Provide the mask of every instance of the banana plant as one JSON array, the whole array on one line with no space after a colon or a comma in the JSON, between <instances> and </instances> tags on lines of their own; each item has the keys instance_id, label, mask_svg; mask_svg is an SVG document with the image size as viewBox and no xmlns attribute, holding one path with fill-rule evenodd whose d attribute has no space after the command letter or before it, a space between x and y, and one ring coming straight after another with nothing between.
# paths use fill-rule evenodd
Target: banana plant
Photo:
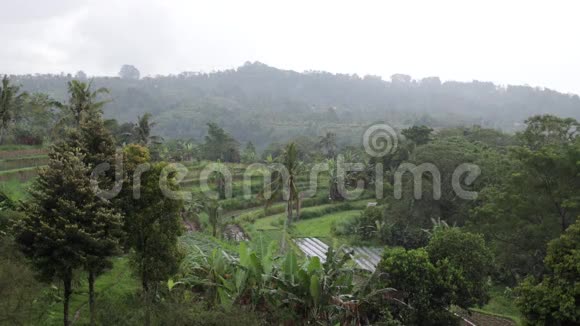
<instances>
[{"instance_id":1,"label":"banana plant","mask_svg":"<svg viewBox=\"0 0 580 326\"><path fill-rule=\"evenodd\" d=\"M222 250L216 249L207 254L196 246L199 254L182 267L189 271L189 276L176 283L170 281L168 285L171 289L177 284L185 284L201 291L210 305L229 306L233 304L250 307L254 310L267 311L278 311L282 310L295 315L296 324L321 323L330 324L353 325L368 324L365 311L373 309L373 298L393 289L375 289L376 281L375 275L361 286L355 288L353 280L355 272L350 253L341 248L336 249L329 248L324 263L317 257L300 259L292 249L281 256L277 255L278 249L275 241L267 245L259 240L253 248L244 242L240 243L237 258L233 258Z\"/></svg>"},{"instance_id":2,"label":"banana plant","mask_svg":"<svg viewBox=\"0 0 580 326\"><path fill-rule=\"evenodd\" d=\"M192 140L182 141L182 149L183 153L182 157L184 161L192 161L195 155L196 146L194 141Z\"/></svg>"},{"instance_id":3,"label":"banana plant","mask_svg":"<svg viewBox=\"0 0 580 326\"><path fill-rule=\"evenodd\" d=\"M233 298L232 293L234 293L236 288L234 283L233 274L235 270L235 263L233 259L221 249L215 248L208 254L198 247L194 246L198 252L195 259L186 262L183 268L191 273L180 282L194 286L200 286L210 306L220 305L229 306L233 303Z\"/></svg>"},{"instance_id":4,"label":"banana plant","mask_svg":"<svg viewBox=\"0 0 580 326\"><path fill-rule=\"evenodd\" d=\"M199 289L205 294L211 306L219 305L228 306L234 303L242 305L250 305L253 309L260 305L266 305L265 293L272 287L273 274L275 270L275 264L277 248L275 241L266 246L263 241L259 241L256 249L247 246L245 242L240 243L238 252L239 258L234 258L220 249L214 249L208 254L198 247L193 246L198 252L193 260L185 262L182 268L188 272L188 276L181 280L181 283L190 285Z\"/></svg>"},{"instance_id":5,"label":"banana plant","mask_svg":"<svg viewBox=\"0 0 580 326\"><path fill-rule=\"evenodd\" d=\"M257 251L247 246L245 242L240 243L239 250L239 260L237 269L234 275L234 280L236 287L236 300L241 304L249 304L254 308L261 304L265 304L263 292L267 290L272 282L272 273L274 270L275 254L277 250L276 242L271 242L265 249L263 241L259 241Z\"/></svg>"},{"instance_id":6,"label":"banana plant","mask_svg":"<svg viewBox=\"0 0 580 326\"><path fill-rule=\"evenodd\" d=\"M277 300L278 307L287 309L296 313L302 322L313 321L328 321L339 320L341 308L335 304L336 299L341 295L352 293L354 269L347 264L351 259L350 255L342 250L334 251L331 247L327 253L326 261L322 263L318 257L310 257L300 265L294 251L288 251L280 268L280 273L275 277L276 283L274 288L271 292Z\"/></svg>"},{"instance_id":7,"label":"banana plant","mask_svg":"<svg viewBox=\"0 0 580 326\"><path fill-rule=\"evenodd\" d=\"M380 278L384 276L378 268L370 277L366 277L361 285L354 290L352 294L345 294L337 296L333 298L333 304L341 309L340 320L340 325L371 325L373 321L368 317L380 315L383 303L380 299L385 298L394 298L393 294L397 291L392 288L377 288L376 284L380 284Z\"/></svg>"}]
</instances>

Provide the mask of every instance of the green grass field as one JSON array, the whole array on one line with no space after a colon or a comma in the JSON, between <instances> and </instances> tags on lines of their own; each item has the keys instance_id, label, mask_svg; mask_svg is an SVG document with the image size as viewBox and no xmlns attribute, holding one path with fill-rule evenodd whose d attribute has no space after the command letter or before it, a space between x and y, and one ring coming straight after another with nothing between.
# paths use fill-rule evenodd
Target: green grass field
<instances>
[{"instance_id":1,"label":"green grass field","mask_svg":"<svg viewBox=\"0 0 580 326\"><path fill-rule=\"evenodd\" d=\"M36 166L32 166L34 167L29 167L14 169L2 171L0 171L0 176L4 175L8 175L12 174L16 175L18 173L32 171L34 171L39 168Z\"/></svg>"},{"instance_id":2,"label":"green grass field","mask_svg":"<svg viewBox=\"0 0 580 326\"><path fill-rule=\"evenodd\" d=\"M115 298L119 298L128 295L132 295L136 293L139 288L139 283L133 276L129 264L128 258L124 257L118 257L113 259L113 268L97 278L95 282L95 287L96 303L98 306L100 300L106 300L106 297ZM81 279L79 283L75 285L70 304L71 320L76 320L73 324L80 325L87 325L89 321L88 290L88 286L86 280ZM48 315L48 320L46 321L48 325L62 325L62 304L58 303L51 306Z\"/></svg>"},{"instance_id":3,"label":"green grass field","mask_svg":"<svg viewBox=\"0 0 580 326\"><path fill-rule=\"evenodd\" d=\"M0 151L11 151L22 150L35 149L39 149L43 147L42 145L18 145L9 144L5 145L0 145Z\"/></svg>"},{"instance_id":4,"label":"green grass field","mask_svg":"<svg viewBox=\"0 0 580 326\"><path fill-rule=\"evenodd\" d=\"M26 198L27 194L27 188L31 185L31 181L23 182L16 179L10 179L0 183L0 191L1 191L8 195L11 199L16 200L20 200Z\"/></svg>"},{"instance_id":5,"label":"green grass field","mask_svg":"<svg viewBox=\"0 0 580 326\"><path fill-rule=\"evenodd\" d=\"M29 185L29 181L36 176L38 167L47 165L48 160L48 156L43 146L17 145L0 145L0 190L5 192L15 199L22 199L25 192L25 188Z\"/></svg>"},{"instance_id":6,"label":"green grass field","mask_svg":"<svg viewBox=\"0 0 580 326\"><path fill-rule=\"evenodd\" d=\"M323 238L331 236L331 230L332 224L336 221L348 219L359 215L362 210L350 210L334 213L333 213L316 218L299 221L295 226L294 235L300 237L316 237Z\"/></svg>"},{"instance_id":7,"label":"green grass field","mask_svg":"<svg viewBox=\"0 0 580 326\"><path fill-rule=\"evenodd\" d=\"M326 204L304 208L301 211L301 219L296 223L301 223L307 220L318 218L331 213L340 211L351 210L363 210L366 206L368 200L360 200L358 201ZM266 229L279 228L281 224L276 222L285 217L285 212L284 212L257 219L255 223L256 229Z\"/></svg>"},{"instance_id":8,"label":"green grass field","mask_svg":"<svg viewBox=\"0 0 580 326\"><path fill-rule=\"evenodd\" d=\"M368 200L360 200L352 202L326 204L303 209L301 213L304 217L294 223L289 232L293 237L318 237L323 238L330 243L341 239L333 239L331 232L332 222L352 217L358 215L366 206ZM278 213L263 218L259 218L253 223L244 223L243 226L246 232L254 239L262 237L267 241L281 241L284 231L285 213Z\"/></svg>"},{"instance_id":9,"label":"green grass field","mask_svg":"<svg viewBox=\"0 0 580 326\"><path fill-rule=\"evenodd\" d=\"M490 291L491 300L484 306L480 309L473 309L473 310L509 318L517 322L518 325L522 325L521 315L518 309L515 305L513 298L510 298L504 294L505 289L501 287L493 287Z\"/></svg>"}]
</instances>

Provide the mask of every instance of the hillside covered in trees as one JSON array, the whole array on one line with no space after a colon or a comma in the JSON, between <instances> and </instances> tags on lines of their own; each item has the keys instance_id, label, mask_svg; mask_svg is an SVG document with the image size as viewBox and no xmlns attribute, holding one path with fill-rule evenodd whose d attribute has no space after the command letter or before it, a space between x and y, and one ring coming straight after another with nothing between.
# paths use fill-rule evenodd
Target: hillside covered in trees
<instances>
[{"instance_id":1,"label":"hillside covered in trees","mask_svg":"<svg viewBox=\"0 0 580 326\"><path fill-rule=\"evenodd\" d=\"M201 140L205 134L207 122L215 122L227 130L240 142L250 141L260 149L272 142L283 142L298 136L317 136L331 129L337 136L340 144L358 144L364 127L375 121L384 121L401 128L413 125L426 125L436 129L450 127L478 125L485 128L500 129L507 132L521 130L525 119L536 114L552 114L563 117L580 118L580 99L577 95L563 94L553 90L526 86L504 86L482 81L465 82L441 81L437 76L415 80L410 76L399 74L392 76L390 82L379 77L336 74L317 71L299 72L277 69L258 62L248 63L236 69L209 73L184 72L177 75L146 77L141 78L138 70L131 66L123 66L118 77L91 77L80 71L74 75L31 75L9 76L15 85L22 85L22 90L32 93L41 92L60 102L67 98L66 83L74 78L81 80L90 79L95 89L106 87L110 93L104 97L112 100L104 108L105 118L115 119L120 123L132 121L149 112L156 123L154 131L162 137Z\"/></svg>"},{"instance_id":2,"label":"hillside covered in trees","mask_svg":"<svg viewBox=\"0 0 580 326\"><path fill-rule=\"evenodd\" d=\"M511 133L445 118L450 112L425 113L412 121L413 113L374 108L380 117L396 122L397 131L386 123L374 123L371 109L345 118L342 107L329 102L298 111L277 106L274 97L260 109L237 107L240 117L206 103L196 110L154 110L149 92L124 98L142 102L135 120L104 119L103 113L119 113L118 85L154 85L169 78L139 79L138 70L124 67L119 78L87 80L82 74L66 82L64 100L54 91L45 93L3 77L0 89L0 324L16 325L364 325L577 325L579 321L580 237L580 123L575 119L548 114L527 116L520 131ZM422 84L397 75L382 90L416 91ZM208 81L221 76L248 76L248 71L269 69L251 64L237 71L205 76ZM199 114L188 127L177 114ZM274 90L246 98L246 103L256 103ZM260 151L250 140L265 130L269 131L257 140L266 148ZM496 89L491 99L497 101L510 91ZM181 89L177 84L155 88L158 92ZM196 139L176 136L179 126ZM94 84L104 81L117 83L109 89ZM365 129L362 144L352 135ZM174 91L174 99L187 94ZM575 97L558 96L573 102Z\"/></svg>"}]
</instances>

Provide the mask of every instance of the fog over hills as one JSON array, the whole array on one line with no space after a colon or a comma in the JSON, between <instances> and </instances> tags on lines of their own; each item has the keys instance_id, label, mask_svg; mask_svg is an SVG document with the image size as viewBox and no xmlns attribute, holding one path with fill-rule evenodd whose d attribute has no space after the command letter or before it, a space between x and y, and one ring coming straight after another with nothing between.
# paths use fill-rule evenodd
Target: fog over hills
<instances>
[{"instance_id":1,"label":"fog over hills","mask_svg":"<svg viewBox=\"0 0 580 326\"><path fill-rule=\"evenodd\" d=\"M166 138L201 138L205 134L207 122L214 121L223 126L241 141L252 141L259 146L267 145L265 139L282 141L295 136L319 135L327 128L337 129L346 139L353 125L363 125L378 121L385 121L397 127L422 124L436 128L440 127L477 125L508 131L516 131L526 118L532 115L549 113L565 117L580 118L580 99L577 95L565 94L550 89L511 85L503 86L481 81L463 82L447 81L442 83L438 76L416 80L411 76L396 73L387 81L379 77L336 74L319 71L298 72L278 69L259 62L247 63L236 69L207 73L185 72L175 75L139 78L138 70L125 71L120 77L90 77L95 87L109 88L112 101L105 107L105 116L123 122L136 120L138 116L150 112L157 123L156 131ZM29 75L11 76L28 92L45 92L60 101L66 99L66 82L74 78L87 79L83 71L74 75Z\"/></svg>"}]
</instances>

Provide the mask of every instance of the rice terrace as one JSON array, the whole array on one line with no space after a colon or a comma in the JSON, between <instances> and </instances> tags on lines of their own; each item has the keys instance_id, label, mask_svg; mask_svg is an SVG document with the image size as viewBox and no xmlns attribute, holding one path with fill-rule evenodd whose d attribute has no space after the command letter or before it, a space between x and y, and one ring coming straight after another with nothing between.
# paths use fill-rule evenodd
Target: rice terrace
<instances>
[{"instance_id":1,"label":"rice terrace","mask_svg":"<svg viewBox=\"0 0 580 326\"><path fill-rule=\"evenodd\" d=\"M562 0L548 2L486 1L261 1L101 0L3 1L0 9L0 325L133 325L428 326L580 326L580 62L578 3Z\"/></svg>"}]
</instances>

